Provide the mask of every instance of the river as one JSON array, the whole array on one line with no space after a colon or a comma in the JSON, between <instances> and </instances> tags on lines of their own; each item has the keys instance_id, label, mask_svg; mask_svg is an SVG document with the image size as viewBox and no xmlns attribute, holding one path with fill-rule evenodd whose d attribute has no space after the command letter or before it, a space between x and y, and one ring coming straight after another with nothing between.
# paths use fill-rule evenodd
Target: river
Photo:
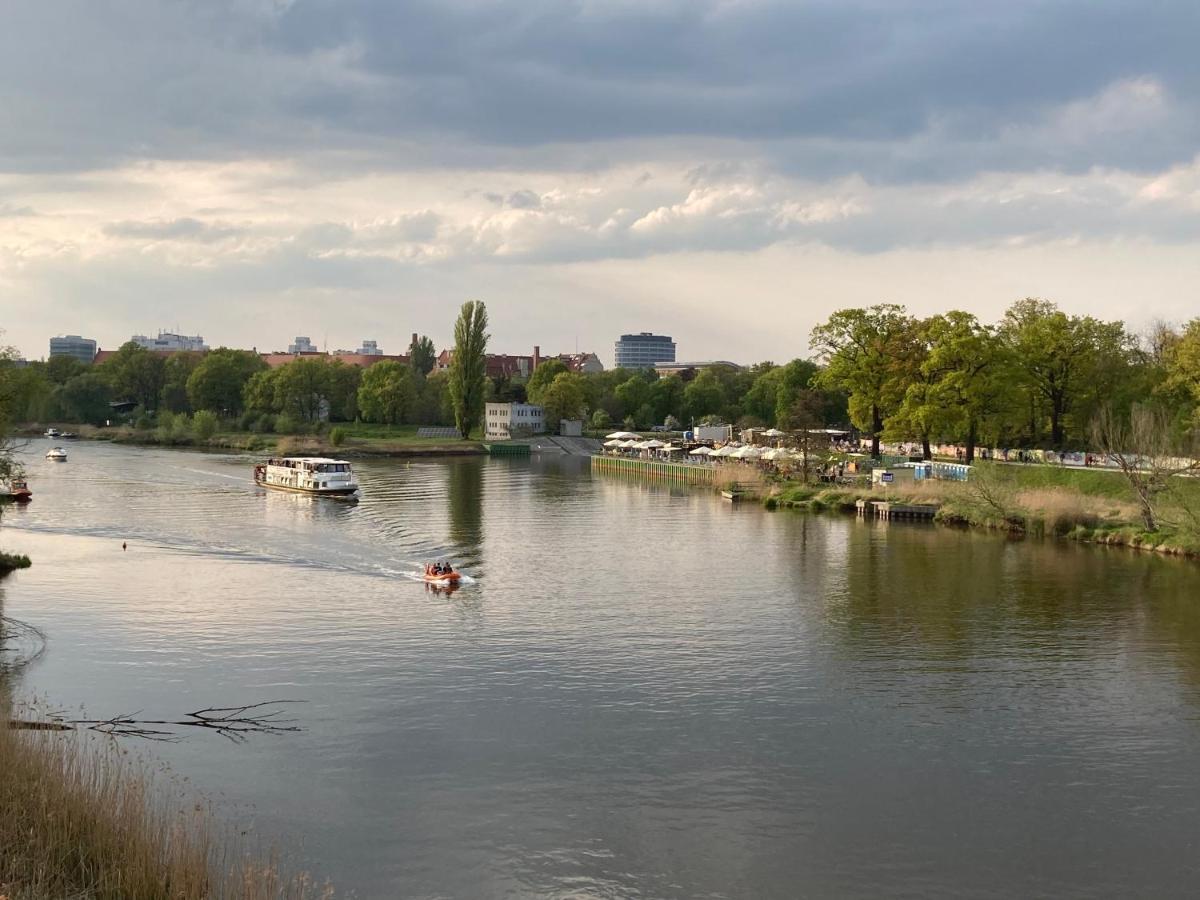
<instances>
[{"instance_id":1,"label":"river","mask_svg":"<svg viewBox=\"0 0 1200 900\"><path fill-rule=\"evenodd\" d=\"M358 897L1196 897L1200 887L1200 565L1146 554L896 523L735 507L711 495L593 476L575 460L392 460L356 462L364 497L358 505L256 490L249 457L75 443L68 464L44 462L44 441L33 441L29 458L33 504L4 513L0 547L30 553L35 566L0 583L4 613L43 629L47 652L21 674L17 690L63 708L168 718L196 708L288 697L304 731L233 743L204 732L149 749L243 828ZM407 577L423 559L449 557L476 580L448 595Z\"/></svg>"}]
</instances>

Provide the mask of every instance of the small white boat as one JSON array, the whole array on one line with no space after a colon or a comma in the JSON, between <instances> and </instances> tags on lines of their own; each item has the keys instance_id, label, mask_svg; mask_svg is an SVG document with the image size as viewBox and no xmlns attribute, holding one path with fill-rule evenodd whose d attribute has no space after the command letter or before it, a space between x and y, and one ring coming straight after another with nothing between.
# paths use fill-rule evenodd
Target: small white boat
<instances>
[{"instance_id":1,"label":"small white boat","mask_svg":"<svg viewBox=\"0 0 1200 900\"><path fill-rule=\"evenodd\" d=\"M344 460L316 457L271 458L265 463L254 466L254 482L263 487L322 496L348 497L358 490L350 463Z\"/></svg>"},{"instance_id":2,"label":"small white boat","mask_svg":"<svg viewBox=\"0 0 1200 900\"><path fill-rule=\"evenodd\" d=\"M55 438L60 436L60 432L56 429L52 427L48 427L44 434L44 437L49 438Z\"/></svg>"},{"instance_id":3,"label":"small white boat","mask_svg":"<svg viewBox=\"0 0 1200 900\"><path fill-rule=\"evenodd\" d=\"M65 462L67 459L67 453L62 447L55 447L47 451L45 458L48 460Z\"/></svg>"}]
</instances>

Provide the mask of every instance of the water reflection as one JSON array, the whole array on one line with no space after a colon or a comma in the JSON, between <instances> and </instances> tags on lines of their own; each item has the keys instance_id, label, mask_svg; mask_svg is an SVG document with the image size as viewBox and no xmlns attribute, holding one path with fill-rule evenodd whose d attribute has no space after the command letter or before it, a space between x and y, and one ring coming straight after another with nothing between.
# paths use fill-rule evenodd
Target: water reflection
<instances>
[{"instance_id":1,"label":"water reflection","mask_svg":"<svg viewBox=\"0 0 1200 900\"><path fill-rule=\"evenodd\" d=\"M483 487L483 462L478 459L464 459L455 461L447 466L447 489L450 519L450 534L453 541L460 549L460 554L465 552L473 557L482 542L484 492Z\"/></svg>"}]
</instances>

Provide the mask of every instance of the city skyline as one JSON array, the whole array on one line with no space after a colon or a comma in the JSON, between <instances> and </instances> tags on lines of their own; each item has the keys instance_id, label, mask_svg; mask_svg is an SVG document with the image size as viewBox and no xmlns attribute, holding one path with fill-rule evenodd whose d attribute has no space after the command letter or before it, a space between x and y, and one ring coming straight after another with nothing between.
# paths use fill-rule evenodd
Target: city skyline
<instances>
[{"instance_id":1,"label":"city skyline","mask_svg":"<svg viewBox=\"0 0 1200 900\"><path fill-rule=\"evenodd\" d=\"M339 5L242 0L222 4L60 11L35 5L16 10L0 39L0 100L9 124L0 145L0 286L6 342L35 357L51 334L83 332L102 342L141 331L165 309L188 329L246 348L275 340L286 316L324 324L345 343L369 335L395 349L413 329L446 346L456 308L468 298L487 302L497 349L522 348L532 320L543 346L603 350L617 334L639 329L685 336L689 357L781 360L808 354L808 331L832 309L890 301L921 315L958 305L990 321L1021 296L1044 296L1069 311L1145 326L1155 318L1184 322L1196 311L1200 128L1191 5L1019 3L982 7L928 3L805 5L746 3Z\"/></svg>"}]
</instances>

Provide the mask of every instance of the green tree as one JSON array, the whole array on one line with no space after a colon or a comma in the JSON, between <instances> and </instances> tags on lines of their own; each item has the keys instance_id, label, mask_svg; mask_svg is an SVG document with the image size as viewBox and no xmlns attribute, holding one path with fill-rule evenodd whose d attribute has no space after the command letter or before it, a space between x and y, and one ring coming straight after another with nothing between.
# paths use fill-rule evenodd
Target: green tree
<instances>
[{"instance_id":1,"label":"green tree","mask_svg":"<svg viewBox=\"0 0 1200 900\"><path fill-rule=\"evenodd\" d=\"M86 423L97 425L103 424L111 415L110 402L112 398L112 391L107 381L98 373L85 371L56 388L54 392L54 404L63 421Z\"/></svg>"},{"instance_id":2,"label":"green tree","mask_svg":"<svg viewBox=\"0 0 1200 900\"><path fill-rule=\"evenodd\" d=\"M1179 335L1166 343L1161 356L1166 375L1157 393L1174 399L1190 409L1194 424L1200 425L1200 317L1190 321Z\"/></svg>"},{"instance_id":3,"label":"green tree","mask_svg":"<svg viewBox=\"0 0 1200 900\"><path fill-rule=\"evenodd\" d=\"M59 355L61 356L52 356L44 363L44 373L46 377L52 384L59 385L65 384L70 379L81 374L88 369L87 365L74 356Z\"/></svg>"},{"instance_id":4,"label":"green tree","mask_svg":"<svg viewBox=\"0 0 1200 900\"><path fill-rule=\"evenodd\" d=\"M1028 396L1030 439L1036 442L1039 438L1042 419L1049 419L1051 445L1062 450L1066 443L1068 416L1091 395L1109 390L1127 362L1132 342L1121 323L1103 323L1091 317L1068 316L1048 301L1028 297L1010 306L1000 326L999 335L1010 353L1015 371ZM1080 438L1085 437L1086 421L1077 433Z\"/></svg>"},{"instance_id":5,"label":"green tree","mask_svg":"<svg viewBox=\"0 0 1200 900\"><path fill-rule=\"evenodd\" d=\"M687 384L683 392L683 402L686 418L694 420L710 415L722 414L727 404L727 395L719 374L713 366L700 371L693 380Z\"/></svg>"},{"instance_id":6,"label":"green tree","mask_svg":"<svg viewBox=\"0 0 1200 900\"><path fill-rule=\"evenodd\" d=\"M825 364L817 379L818 386L847 392L849 399L849 415L854 425L872 436L872 456L879 456L879 444L885 420L900 407L908 383L906 376L911 369L915 323L900 305L880 304L866 309L851 309L835 312L826 323L813 329L810 343Z\"/></svg>"},{"instance_id":7,"label":"green tree","mask_svg":"<svg viewBox=\"0 0 1200 900\"><path fill-rule=\"evenodd\" d=\"M192 416L192 431L196 439L200 441L206 441L213 437L220 425L216 414L209 410L199 410Z\"/></svg>"},{"instance_id":8,"label":"green tree","mask_svg":"<svg viewBox=\"0 0 1200 900\"><path fill-rule=\"evenodd\" d=\"M372 365L364 372L358 390L358 406L364 419L369 422L396 425L411 421L416 412L419 396L419 377L412 367L405 367L394 361L386 360Z\"/></svg>"},{"instance_id":9,"label":"green tree","mask_svg":"<svg viewBox=\"0 0 1200 900\"><path fill-rule=\"evenodd\" d=\"M357 395L364 369L344 363L338 359L327 363L326 382L327 397L329 404L329 417L331 421L353 421L358 415Z\"/></svg>"},{"instance_id":10,"label":"green tree","mask_svg":"<svg viewBox=\"0 0 1200 900\"><path fill-rule=\"evenodd\" d=\"M165 380L165 358L133 342L127 342L119 348L115 355L97 369L109 380L117 397L134 401L148 411L157 409Z\"/></svg>"},{"instance_id":11,"label":"green tree","mask_svg":"<svg viewBox=\"0 0 1200 900\"><path fill-rule=\"evenodd\" d=\"M596 409L593 413L591 419L591 427L595 430L600 431L604 431L611 427L612 419L608 412L603 409Z\"/></svg>"},{"instance_id":12,"label":"green tree","mask_svg":"<svg viewBox=\"0 0 1200 900\"><path fill-rule=\"evenodd\" d=\"M541 393L541 405L545 413L544 419L549 427L556 428L561 420L574 420L583 418L585 398L584 380L581 375L569 372L560 372L554 379Z\"/></svg>"},{"instance_id":13,"label":"green tree","mask_svg":"<svg viewBox=\"0 0 1200 900\"><path fill-rule=\"evenodd\" d=\"M323 360L314 358L300 358L282 366L275 372L275 404L278 409L293 419L307 423L315 423L328 415L330 408L328 365Z\"/></svg>"},{"instance_id":14,"label":"green tree","mask_svg":"<svg viewBox=\"0 0 1200 900\"><path fill-rule=\"evenodd\" d=\"M421 376L427 376L434 368L437 356L435 347L431 339L427 336L421 336L409 348L410 360L410 367Z\"/></svg>"},{"instance_id":15,"label":"green tree","mask_svg":"<svg viewBox=\"0 0 1200 900\"><path fill-rule=\"evenodd\" d=\"M529 403L544 405L543 395L545 391L558 376L569 371L565 363L558 359L550 359L541 362L530 376L526 385L526 393Z\"/></svg>"},{"instance_id":16,"label":"green tree","mask_svg":"<svg viewBox=\"0 0 1200 900\"><path fill-rule=\"evenodd\" d=\"M164 365L164 383L160 398L161 407L173 412L188 412L192 409L187 390L187 385L189 378L204 358L203 354L192 352L179 352L166 357Z\"/></svg>"},{"instance_id":17,"label":"green tree","mask_svg":"<svg viewBox=\"0 0 1200 900\"><path fill-rule=\"evenodd\" d=\"M267 370L267 363L256 353L220 347L206 355L196 366L187 378L186 391L192 406L196 409L210 410L224 416L233 417L240 415L246 407L246 386L252 377Z\"/></svg>"},{"instance_id":18,"label":"green tree","mask_svg":"<svg viewBox=\"0 0 1200 900\"><path fill-rule=\"evenodd\" d=\"M277 398L277 389L278 373L282 369L263 369L252 376L243 388L242 408L259 413L274 413L279 411L279 406Z\"/></svg>"},{"instance_id":19,"label":"green tree","mask_svg":"<svg viewBox=\"0 0 1200 900\"><path fill-rule=\"evenodd\" d=\"M454 411L456 426L465 441L481 420L484 407L486 386L486 350L488 339L487 329L488 319L485 305L480 301L469 301L462 306L455 327L455 348L449 371L449 389Z\"/></svg>"}]
</instances>

